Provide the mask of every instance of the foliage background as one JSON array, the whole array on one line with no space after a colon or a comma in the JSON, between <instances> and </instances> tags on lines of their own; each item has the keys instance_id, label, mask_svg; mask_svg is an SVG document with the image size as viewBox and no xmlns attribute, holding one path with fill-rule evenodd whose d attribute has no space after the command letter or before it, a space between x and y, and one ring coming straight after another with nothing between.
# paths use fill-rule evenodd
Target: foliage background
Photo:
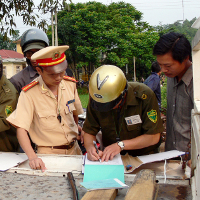
<instances>
[{"instance_id":1,"label":"foliage background","mask_svg":"<svg viewBox=\"0 0 200 200\"><path fill-rule=\"evenodd\" d=\"M38 9L44 13L50 12L55 9L61 9L58 13L58 33L59 45L69 45L70 49L66 53L69 66L72 70L77 80L79 80L79 74L84 70L88 77L99 66L105 64L114 64L121 68L129 81L133 81L134 73L134 58L135 56L136 77L136 81L140 81L142 77L146 79L150 73L151 63L156 59L152 54L153 47L161 35L171 31L184 34L188 39L191 42L198 30L190 27L196 19L196 17L190 21L186 19L183 22L177 21L172 24L162 24L152 27L147 22L142 21L143 13L138 10L132 5L124 2L112 3L108 5L93 1L86 3L81 3L73 4L71 0L68 2L65 0L42 0L38 8L35 8L34 1L30 0L23 1L19 0L12 1L2 0L0 4L0 25L1 29L0 38L0 49L6 49L15 50L16 46L14 42L20 38L19 31L15 30L16 26L12 12L14 11L15 15L23 17L24 24L28 25L37 26L46 32L51 43L52 35L52 27L44 21L38 21L39 16L34 13L34 9ZM166 83L163 84L162 91L162 107L166 107ZM88 93L81 88L80 95L83 95L84 102L88 101ZM7 37L9 33L12 37Z\"/></svg>"}]
</instances>

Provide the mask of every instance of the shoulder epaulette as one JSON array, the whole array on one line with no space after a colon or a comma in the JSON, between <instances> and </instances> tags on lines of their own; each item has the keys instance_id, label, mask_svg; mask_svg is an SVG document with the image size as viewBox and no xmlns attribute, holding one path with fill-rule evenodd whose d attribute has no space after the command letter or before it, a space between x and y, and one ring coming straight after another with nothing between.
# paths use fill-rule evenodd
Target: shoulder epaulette
<instances>
[{"instance_id":1,"label":"shoulder epaulette","mask_svg":"<svg viewBox=\"0 0 200 200\"><path fill-rule=\"evenodd\" d=\"M72 77L68 76L63 76L63 79L75 82L79 82L77 81L76 80L76 79Z\"/></svg>"},{"instance_id":2,"label":"shoulder epaulette","mask_svg":"<svg viewBox=\"0 0 200 200\"><path fill-rule=\"evenodd\" d=\"M26 92L27 91L31 88L39 83L39 81L34 81L30 83L22 88L22 90Z\"/></svg>"}]
</instances>

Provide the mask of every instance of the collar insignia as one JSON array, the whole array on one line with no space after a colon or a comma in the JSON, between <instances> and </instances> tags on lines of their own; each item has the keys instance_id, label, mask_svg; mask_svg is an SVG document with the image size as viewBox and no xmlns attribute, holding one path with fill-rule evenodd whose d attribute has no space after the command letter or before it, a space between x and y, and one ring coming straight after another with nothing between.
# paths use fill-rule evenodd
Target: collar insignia
<instances>
[{"instance_id":1,"label":"collar insignia","mask_svg":"<svg viewBox=\"0 0 200 200\"><path fill-rule=\"evenodd\" d=\"M46 88L45 89L43 83L42 86L42 90L44 91L48 90Z\"/></svg>"}]
</instances>

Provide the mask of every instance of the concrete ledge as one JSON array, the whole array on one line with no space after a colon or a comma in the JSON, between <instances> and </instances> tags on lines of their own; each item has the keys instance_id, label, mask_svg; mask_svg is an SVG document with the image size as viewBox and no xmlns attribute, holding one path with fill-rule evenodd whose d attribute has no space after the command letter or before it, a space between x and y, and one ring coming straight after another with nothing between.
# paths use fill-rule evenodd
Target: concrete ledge
<instances>
[{"instance_id":1,"label":"concrete ledge","mask_svg":"<svg viewBox=\"0 0 200 200\"><path fill-rule=\"evenodd\" d=\"M192 49L193 51L197 51L200 50L200 29L199 29L196 34L193 40L192 41Z\"/></svg>"}]
</instances>

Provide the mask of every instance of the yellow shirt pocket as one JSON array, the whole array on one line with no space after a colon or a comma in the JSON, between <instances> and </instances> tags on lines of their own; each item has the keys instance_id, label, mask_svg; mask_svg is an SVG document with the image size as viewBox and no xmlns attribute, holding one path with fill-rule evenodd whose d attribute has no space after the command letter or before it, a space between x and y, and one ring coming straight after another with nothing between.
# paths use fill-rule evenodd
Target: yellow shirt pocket
<instances>
[{"instance_id":1,"label":"yellow shirt pocket","mask_svg":"<svg viewBox=\"0 0 200 200\"><path fill-rule=\"evenodd\" d=\"M38 121L38 125L41 130L43 129L44 130L49 130L56 129L57 121L58 121L56 113L54 113L48 110L44 110L46 111L39 111L38 114L39 119Z\"/></svg>"},{"instance_id":2,"label":"yellow shirt pocket","mask_svg":"<svg viewBox=\"0 0 200 200\"><path fill-rule=\"evenodd\" d=\"M66 118L66 122L69 127L72 127L76 125L75 120L74 122L73 112L75 109L75 107L73 103L72 103L68 105L67 104L65 110Z\"/></svg>"}]
</instances>

